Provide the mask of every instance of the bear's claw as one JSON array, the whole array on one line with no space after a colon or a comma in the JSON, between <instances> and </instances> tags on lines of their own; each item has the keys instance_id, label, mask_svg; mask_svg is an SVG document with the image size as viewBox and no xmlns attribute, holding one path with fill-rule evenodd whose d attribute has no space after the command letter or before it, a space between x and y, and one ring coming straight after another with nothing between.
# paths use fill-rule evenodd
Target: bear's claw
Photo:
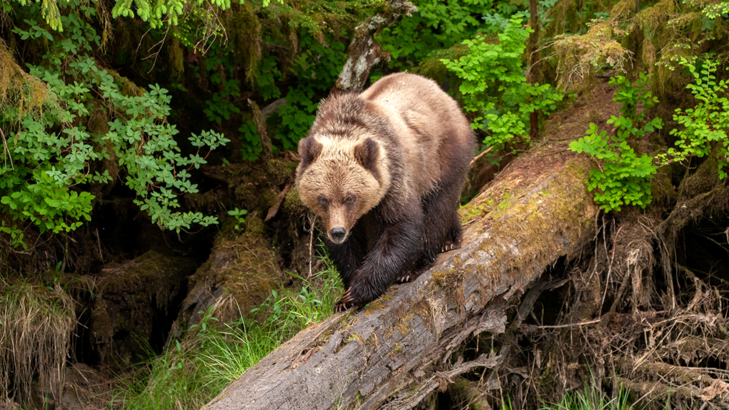
<instances>
[{"instance_id":1,"label":"bear's claw","mask_svg":"<svg viewBox=\"0 0 729 410\"><path fill-rule=\"evenodd\" d=\"M442 253L456 249L458 249L460 246L449 241L445 243L441 250L441 254Z\"/></svg>"},{"instance_id":2,"label":"bear's claw","mask_svg":"<svg viewBox=\"0 0 729 410\"><path fill-rule=\"evenodd\" d=\"M406 275L401 277L400 276L397 280L398 282L403 283L410 282L411 278L411 275L409 274Z\"/></svg>"},{"instance_id":3,"label":"bear's claw","mask_svg":"<svg viewBox=\"0 0 729 410\"><path fill-rule=\"evenodd\" d=\"M345 292L335 306L335 312L337 313L342 312L351 308L356 305L356 301L351 295L351 288Z\"/></svg>"}]
</instances>

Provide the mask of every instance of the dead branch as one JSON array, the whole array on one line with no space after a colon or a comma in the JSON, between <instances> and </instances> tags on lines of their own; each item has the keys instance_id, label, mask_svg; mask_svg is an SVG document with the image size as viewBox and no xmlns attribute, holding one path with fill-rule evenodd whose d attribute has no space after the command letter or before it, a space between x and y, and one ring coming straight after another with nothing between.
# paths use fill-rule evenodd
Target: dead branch
<instances>
[{"instance_id":1,"label":"dead branch","mask_svg":"<svg viewBox=\"0 0 729 410\"><path fill-rule=\"evenodd\" d=\"M264 161L268 161L271 157L271 143L270 139L267 134L266 126L264 117L257 103L249 99L247 101L252 111L253 121L255 125L259 135L263 149L263 153L262 157Z\"/></svg>"},{"instance_id":2,"label":"dead branch","mask_svg":"<svg viewBox=\"0 0 729 410\"><path fill-rule=\"evenodd\" d=\"M379 45L374 37L384 29L399 21L402 16L410 16L413 12L417 12L417 8L410 2L403 0L392 0L387 3L384 11L366 19L359 25L355 29L354 37L348 49L348 56L332 91L361 91L368 77L370 68L382 61L389 61L389 54L382 52Z\"/></svg>"}]
</instances>

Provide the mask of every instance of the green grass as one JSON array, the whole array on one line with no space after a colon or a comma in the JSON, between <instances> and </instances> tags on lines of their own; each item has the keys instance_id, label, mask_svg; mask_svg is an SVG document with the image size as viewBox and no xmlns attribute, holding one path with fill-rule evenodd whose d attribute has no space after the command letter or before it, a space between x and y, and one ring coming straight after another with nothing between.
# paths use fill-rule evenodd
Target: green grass
<instances>
[{"instance_id":1,"label":"green grass","mask_svg":"<svg viewBox=\"0 0 729 410\"><path fill-rule=\"evenodd\" d=\"M560 402L542 406L541 410L642 410L646 408L648 403L638 404L632 403L629 397L631 392L620 387L617 393L616 397L612 397L604 391L586 383L583 391L579 391L567 392ZM663 410L668 409L668 402Z\"/></svg>"},{"instance_id":2,"label":"green grass","mask_svg":"<svg viewBox=\"0 0 729 410\"><path fill-rule=\"evenodd\" d=\"M194 328L186 338L177 341L162 354L151 359L135 370L132 375L122 378L114 402L129 410L143 409L150 410L199 408L223 390L225 386L239 377L248 369L299 331L312 323L322 321L332 314L334 305L341 294L341 284L337 272L327 259L328 269L307 280L294 275L303 281L304 285L296 290L282 289L276 291L258 308L252 310L252 316L258 317L258 321L248 318L244 318L232 323L218 323L208 310L200 324Z\"/></svg>"},{"instance_id":3,"label":"green grass","mask_svg":"<svg viewBox=\"0 0 729 410\"><path fill-rule=\"evenodd\" d=\"M591 387L585 386L584 392L580 391L567 392L560 403L551 404L543 407L542 410L625 410L636 409L629 402L629 392L620 389L616 397L612 398L601 390Z\"/></svg>"}]
</instances>

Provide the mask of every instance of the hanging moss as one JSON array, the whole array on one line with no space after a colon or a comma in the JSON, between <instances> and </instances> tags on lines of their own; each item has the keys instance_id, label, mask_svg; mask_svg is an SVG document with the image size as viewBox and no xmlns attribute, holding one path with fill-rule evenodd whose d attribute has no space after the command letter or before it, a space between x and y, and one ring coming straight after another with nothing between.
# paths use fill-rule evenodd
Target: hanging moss
<instances>
[{"instance_id":1,"label":"hanging moss","mask_svg":"<svg viewBox=\"0 0 729 410\"><path fill-rule=\"evenodd\" d=\"M4 41L0 38L0 107L6 106L11 106L19 110L21 115L25 112L30 112L41 107L45 103L49 102L47 90L44 83L38 79L26 73L15 61Z\"/></svg>"},{"instance_id":2,"label":"hanging moss","mask_svg":"<svg viewBox=\"0 0 729 410\"><path fill-rule=\"evenodd\" d=\"M615 21L624 21L630 18L635 11L635 0L621 0L613 6L610 12L610 20Z\"/></svg>"},{"instance_id":3,"label":"hanging moss","mask_svg":"<svg viewBox=\"0 0 729 410\"><path fill-rule=\"evenodd\" d=\"M256 79L255 72L261 57L261 24L256 14L254 8L248 3L243 4L235 4L223 14L223 23L229 36L233 41L232 47L237 62L244 64L246 79L249 84L254 84Z\"/></svg>"},{"instance_id":4,"label":"hanging moss","mask_svg":"<svg viewBox=\"0 0 729 410\"><path fill-rule=\"evenodd\" d=\"M564 89L570 89L578 84L587 85L594 79L594 74L607 67L612 68L620 72L624 72L632 57L632 52L621 45L617 40L623 38L626 33L618 28L616 24L608 21L601 21L592 25L587 33L579 36L557 36L554 46L559 61L557 70L558 74L558 86Z\"/></svg>"},{"instance_id":5,"label":"hanging moss","mask_svg":"<svg viewBox=\"0 0 729 410\"><path fill-rule=\"evenodd\" d=\"M652 34L663 26L669 21L670 17L674 15L676 11L676 3L672 0L662 0L655 4L637 13L636 18L640 28Z\"/></svg>"},{"instance_id":6,"label":"hanging moss","mask_svg":"<svg viewBox=\"0 0 729 410\"><path fill-rule=\"evenodd\" d=\"M182 46L177 36L173 36L171 41L168 47L169 64L174 77L180 78L184 72L184 64L183 51Z\"/></svg>"}]
</instances>

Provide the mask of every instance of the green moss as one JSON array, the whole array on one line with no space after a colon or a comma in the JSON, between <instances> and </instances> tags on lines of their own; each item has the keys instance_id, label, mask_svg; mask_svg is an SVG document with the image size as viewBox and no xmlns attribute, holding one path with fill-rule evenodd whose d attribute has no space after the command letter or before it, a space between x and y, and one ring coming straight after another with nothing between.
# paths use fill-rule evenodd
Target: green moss
<instances>
[{"instance_id":1,"label":"green moss","mask_svg":"<svg viewBox=\"0 0 729 410\"><path fill-rule=\"evenodd\" d=\"M480 204L472 201L468 204L463 206L459 209L459 213L462 224L465 224L472 220L476 217L480 215L485 215L490 209L490 205L482 203Z\"/></svg>"},{"instance_id":2,"label":"green moss","mask_svg":"<svg viewBox=\"0 0 729 410\"><path fill-rule=\"evenodd\" d=\"M246 79L250 84L254 84L256 79L255 74L256 69L261 58L261 23L258 18L253 7L250 3L239 4L233 3L232 7L224 12L222 16L223 24L229 36L234 42L233 50L236 57L237 62L244 63Z\"/></svg>"},{"instance_id":3,"label":"green moss","mask_svg":"<svg viewBox=\"0 0 729 410\"><path fill-rule=\"evenodd\" d=\"M128 79L120 75L114 70L106 68L107 72L114 78L116 84L119 86L121 94L128 97L135 96L140 96L146 94L147 90L142 87L138 86Z\"/></svg>"},{"instance_id":4,"label":"green moss","mask_svg":"<svg viewBox=\"0 0 729 410\"><path fill-rule=\"evenodd\" d=\"M183 49L181 44L177 36L172 36L172 40L167 48L169 60L169 64L173 75L178 78L180 78L184 72L184 64Z\"/></svg>"},{"instance_id":5,"label":"green moss","mask_svg":"<svg viewBox=\"0 0 729 410\"><path fill-rule=\"evenodd\" d=\"M388 304L386 302L392 299L393 295L392 291L388 289L388 292L384 295L371 302L366 306L365 311L365 316L368 316L374 312L381 309L385 308Z\"/></svg>"},{"instance_id":6,"label":"green moss","mask_svg":"<svg viewBox=\"0 0 729 410\"><path fill-rule=\"evenodd\" d=\"M469 277L477 278L484 288L483 293L488 294L491 290L494 275L508 274L513 281L519 280L520 266L535 266L553 258L555 254L563 251L560 242L542 240L559 234L564 240L577 241L581 232L587 232L582 227L574 229L575 220L585 220L584 209L592 209L583 201L590 201L585 184L591 166L590 162L581 158L570 159L564 170L559 171L559 177L553 178L538 190L525 191L526 188L533 188L534 184L524 172L520 170L505 175L488 191L474 201L481 202L486 198L504 197L503 189L508 189L512 195L488 213L474 221L478 229L488 230L490 238L499 238L499 241L483 241L477 251L490 255L499 266L507 266L511 269L499 269L487 270L478 264L469 266ZM434 286L438 285L448 290L448 300L463 305L463 296L457 292L462 287L452 285L459 281L465 272L457 263L451 271L433 273ZM527 169L544 164L521 164L518 166ZM518 252L513 250L516 245Z\"/></svg>"},{"instance_id":7,"label":"green moss","mask_svg":"<svg viewBox=\"0 0 729 410\"><path fill-rule=\"evenodd\" d=\"M698 167L694 173L682 181L678 191L682 197L692 197L705 192L709 191L720 182L718 169L720 168L717 159L713 156L708 156Z\"/></svg>"},{"instance_id":8,"label":"green moss","mask_svg":"<svg viewBox=\"0 0 729 410\"><path fill-rule=\"evenodd\" d=\"M98 290L91 313L90 329L96 344L95 348L102 358L108 355L114 356L119 364L128 364L145 355L144 343L149 343L156 321L169 313L173 301L183 290L183 284L188 275L192 274L198 263L195 259L175 257L152 250L137 258L122 264L105 268L97 286Z\"/></svg>"},{"instance_id":9,"label":"green moss","mask_svg":"<svg viewBox=\"0 0 729 410\"><path fill-rule=\"evenodd\" d=\"M214 315L224 321L230 321L242 315L248 315L252 308L261 305L278 283L278 274L279 270L275 252L271 248L264 236L265 225L260 217L255 215L247 218L245 232L239 235L230 226L235 222L226 220L222 229L216 240L209 260L190 277L188 295L183 303L182 324L191 320L195 322L200 319L199 311L206 311L211 305L215 304Z\"/></svg>"},{"instance_id":10,"label":"green moss","mask_svg":"<svg viewBox=\"0 0 729 410\"><path fill-rule=\"evenodd\" d=\"M293 180L298 163L296 162L277 159L270 159L267 164L267 172L271 180L274 185L282 185L288 180Z\"/></svg>"},{"instance_id":11,"label":"green moss","mask_svg":"<svg viewBox=\"0 0 729 410\"><path fill-rule=\"evenodd\" d=\"M284 210L291 215L302 215L308 210L303 204L300 199L298 191L296 187L292 187L286 195L284 199L283 206Z\"/></svg>"}]
</instances>

